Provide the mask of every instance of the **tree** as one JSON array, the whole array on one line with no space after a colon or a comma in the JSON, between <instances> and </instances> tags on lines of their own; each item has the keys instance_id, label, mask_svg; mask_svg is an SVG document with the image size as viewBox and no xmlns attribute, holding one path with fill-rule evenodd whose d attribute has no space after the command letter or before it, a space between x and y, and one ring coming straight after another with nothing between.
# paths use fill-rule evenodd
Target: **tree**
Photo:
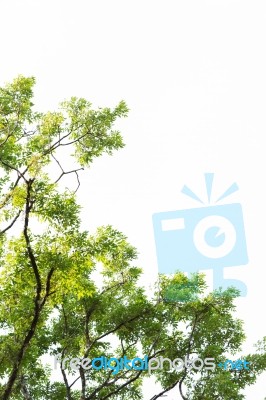
<instances>
[{"instance_id":1,"label":"tree","mask_svg":"<svg viewBox=\"0 0 266 400\"><path fill-rule=\"evenodd\" d=\"M241 390L256 381L256 375L266 369L266 339L260 341L257 353L245 356L253 368L249 371L190 369L188 364L182 370L170 369L166 362L161 369L151 371L123 368L115 374L112 368L99 371L79 365L74 376L72 366L63 362L68 358L127 357L131 359L146 354L147 360L160 356L171 360L194 356L214 358L216 363L224 361L227 353L234 355L241 347L244 337L242 322L233 317L234 301L239 292L232 288L204 296L204 276L197 274L189 279L178 271L172 276L160 275L152 297L137 283L142 270L133 264L138 252L128 242L126 237L111 226L100 227L94 235L81 230L76 192L80 184L79 173L91 165L94 159L105 153L109 154L124 146L121 134L113 128L117 119L127 115L128 109L123 100L114 109L106 108L94 110L87 100L74 97L60 105L59 111L43 113L35 112L32 104L34 79L20 76L11 83L0 89L0 216L1 220L0 315L0 398L16 400L137 399L142 398L141 386L144 378L153 374L161 384L162 390L151 399L155 399L177 386L183 399L242 399ZM47 353L58 358L63 382L51 382L49 368L41 363L41 357ZM62 186L63 179L71 175L76 178L77 186L74 191ZM176 293L175 299L166 301L169 288ZM57 168L58 176L53 181L51 172ZM96 270L102 280L94 278Z\"/></svg>"}]
</instances>

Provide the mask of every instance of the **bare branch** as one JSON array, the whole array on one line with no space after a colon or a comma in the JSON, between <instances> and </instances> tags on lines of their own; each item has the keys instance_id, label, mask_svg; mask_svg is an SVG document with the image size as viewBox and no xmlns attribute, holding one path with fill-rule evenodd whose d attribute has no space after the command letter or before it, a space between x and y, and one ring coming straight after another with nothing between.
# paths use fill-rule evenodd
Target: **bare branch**
<instances>
[{"instance_id":1,"label":"bare branch","mask_svg":"<svg viewBox=\"0 0 266 400\"><path fill-rule=\"evenodd\" d=\"M34 301L34 314L28 331L19 349L15 361L14 359L13 367L8 380L1 400L9 400L13 387L18 375L23 359L25 353L35 333L36 329L40 316L41 310L45 303L40 301L42 288L41 280L40 275L34 254L31 246L30 239L28 234L29 216L32 207L31 196L31 186L34 180L30 179L27 184L27 194L25 212L24 235L26 242L28 254L35 277L36 281L36 291Z\"/></svg>"},{"instance_id":2,"label":"bare branch","mask_svg":"<svg viewBox=\"0 0 266 400\"><path fill-rule=\"evenodd\" d=\"M64 369L63 368L63 357L62 359L60 365L61 372L62 374L66 389L66 392L67 400L73 400L71 394L71 388L72 384L71 387L68 382L67 376ZM64 356L64 350L63 352L63 356Z\"/></svg>"},{"instance_id":3,"label":"bare branch","mask_svg":"<svg viewBox=\"0 0 266 400\"><path fill-rule=\"evenodd\" d=\"M84 168L77 168L79 169L75 169L70 171L65 171L67 172L64 171L62 172L58 179L54 182L55 184L59 182L59 181L63 176L68 174L75 173L77 174L78 171L84 170Z\"/></svg>"},{"instance_id":4,"label":"bare branch","mask_svg":"<svg viewBox=\"0 0 266 400\"><path fill-rule=\"evenodd\" d=\"M11 228L15 223L19 217L21 213L21 210L19 210L18 214L17 214L10 224L3 230L0 232L0 235L3 234Z\"/></svg>"},{"instance_id":5,"label":"bare branch","mask_svg":"<svg viewBox=\"0 0 266 400\"><path fill-rule=\"evenodd\" d=\"M22 174L16 167L15 167L6 162L1 159L0 158L0 162L5 166L12 170L16 171L19 176L26 182L24 183L28 183L28 182L25 177L26 176L24 176L28 169L28 166Z\"/></svg>"},{"instance_id":6,"label":"bare branch","mask_svg":"<svg viewBox=\"0 0 266 400\"><path fill-rule=\"evenodd\" d=\"M77 192L80 186L80 182L78 173L79 172L75 171L76 177L77 177L78 185L75 191L73 192L76 193Z\"/></svg>"},{"instance_id":7,"label":"bare branch","mask_svg":"<svg viewBox=\"0 0 266 400\"><path fill-rule=\"evenodd\" d=\"M21 388L21 392L25 400L33 400L31 395L27 387L26 381L24 376L22 374L20 381Z\"/></svg>"},{"instance_id":8,"label":"bare branch","mask_svg":"<svg viewBox=\"0 0 266 400\"><path fill-rule=\"evenodd\" d=\"M166 389L165 389L156 395L155 395L149 400L155 400L163 396L164 396L164 394L171 390L175 387L177 386L178 382L178 381L176 382L171 385Z\"/></svg>"},{"instance_id":9,"label":"bare branch","mask_svg":"<svg viewBox=\"0 0 266 400\"><path fill-rule=\"evenodd\" d=\"M40 275L35 257L32 250L30 240L28 233L29 219L29 215L32 207L32 203L30 198L31 194L31 187L33 182L32 178L28 183L27 188L27 196L26 201L25 214L24 231L23 231L27 247L27 249L32 268L34 273L37 285L36 301L36 305L40 306L39 305L39 302L42 289L42 287Z\"/></svg>"}]
</instances>

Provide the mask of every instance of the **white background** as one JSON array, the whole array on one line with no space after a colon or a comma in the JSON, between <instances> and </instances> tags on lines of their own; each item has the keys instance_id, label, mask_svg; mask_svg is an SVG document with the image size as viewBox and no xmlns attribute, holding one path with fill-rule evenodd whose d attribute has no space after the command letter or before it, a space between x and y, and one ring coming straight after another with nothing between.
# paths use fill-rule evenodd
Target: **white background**
<instances>
[{"instance_id":1,"label":"white background","mask_svg":"<svg viewBox=\"0 0 266 400\"><path fill-rule=\"evenodd\" d=\"M154 212L175 210L198 206L179 192L186 183L204 198L204 172L215 172L214 194L220 195L235 180L241 190L230 197L229 202L240 202L243 208L250 263L246 267L228 268L228 276L241 279L248 285L248 296L238 300L237 316L244 320L247 338L243 351L252 351L252 345L265 334L265 230L266 220L265 213L266 195L265 186L266 78L265 40L266 36L266 1L224 0L164 0L94 0L30 1L0 0L0 32L1 42L0 65L0 83L11 80L19 74L36 76L37 80L35 103L41 110L54 109L60 101L73 95L86 97L96 106L114 106L123 98L131 109L128 119L118 123L126 142L126 147L112 156L99 159L83 174L80 198L84 228L93 230L100 224L111 224L126 234L139 251L139 265L144 268L146 282L150 284L157 274L156 258L151 216ZM257 385L245 391L248 400L262 400L266 394L262 377ZM149 381L145 388L145 400L157 392ZM168 393L169 400L178 398L176 392Z\"/></svg>"}]
</instances>

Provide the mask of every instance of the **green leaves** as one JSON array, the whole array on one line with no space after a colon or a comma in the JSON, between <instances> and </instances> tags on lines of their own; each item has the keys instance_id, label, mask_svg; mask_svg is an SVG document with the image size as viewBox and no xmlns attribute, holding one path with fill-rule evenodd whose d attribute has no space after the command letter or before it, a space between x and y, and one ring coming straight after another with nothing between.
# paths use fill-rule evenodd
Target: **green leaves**
<instances>
[{"instance_id":1,"label":"green leaves","mask_svg":"<svg viewBox=\"0 0 266 400\"><path fill-rule=\"evenodd\" d=\"M33 104L31 100L33 96L33 87L35 83L35 78L31 77L27 78L20 75L11 83L7 84L4 88L0 88L0 113L2 121L7 117L10 121L12 120L18 123L22 123L26 121L31 122L33 114L32 109Z\"/></svg>"},{"instance_id":2,"label":"green leaves","mask_svg":"<svg viewBox=\"0 0 266 400\"><path fill-rule=\"evenodd\" d=\"M113 151L123 147L124 145L122 137L118 131L112 130L112 127L117 118L126 117L128 113L128 109L125 102L122 100L114 110L107 108L100 109L96 111L91 109L91 104L84 99L78 99L74 97L68 102L62 103L62 110L64 110L70 120L68 123L68 128L71 133L70 138L73 142L75 147L75 154L80 165L84 166L88 166L96 156L97 158L104 153L112 154Z\"/></svg>"}]
</instances>

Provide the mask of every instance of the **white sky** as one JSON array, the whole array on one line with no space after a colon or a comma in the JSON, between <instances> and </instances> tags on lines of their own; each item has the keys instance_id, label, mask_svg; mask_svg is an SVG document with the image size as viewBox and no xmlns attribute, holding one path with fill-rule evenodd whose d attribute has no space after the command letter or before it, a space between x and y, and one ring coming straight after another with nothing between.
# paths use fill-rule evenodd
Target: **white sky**
<instances>
[{"instance_id":1,"label":"white sky","mask_svg":"<svg viewBox=\"0 0 266 400\"><path fill-rule=\"evenodd\" d=\"M151 215L155 212L191 208L198 205L179 193L185 183L200 194L204 193L203 173L215 172L214 192L220 194L235 180L241 189L226 202L240 202L243 208L249 257L248 266L229 269L228 276L241 279L248 285L248 297L238 300L238 316L244 320L247 339L244 351L252 351L252 344L265 335L265 251L266 197L264 173L266 161L265 154L266 59L265 52L266 23L266 2L257 0L186 0L143 0L127 1L118 0L38 1L0 0L0 34L1 42L0 65L0 83L11 80L18 74L31 75L37 77L36 102L39 109L54 109L61 100L74 95L87 97L96 106L113 106L124 98L131 109L129 118L119 124L127 146L112 157L101 158L83 175L80 201L84 207L83 218L84 228L93 229L100 224L111 224L126 234L140 252L139 263L144 269L146 282L150 283L157 273L157 267ZM247 400L262 400L266 394L262 377L257 385L247 390ZM145 390L145 399L156 392L148 384ZM174 393L167 396L169 400L179 397Z\"/></svg>"}]
</instances>

